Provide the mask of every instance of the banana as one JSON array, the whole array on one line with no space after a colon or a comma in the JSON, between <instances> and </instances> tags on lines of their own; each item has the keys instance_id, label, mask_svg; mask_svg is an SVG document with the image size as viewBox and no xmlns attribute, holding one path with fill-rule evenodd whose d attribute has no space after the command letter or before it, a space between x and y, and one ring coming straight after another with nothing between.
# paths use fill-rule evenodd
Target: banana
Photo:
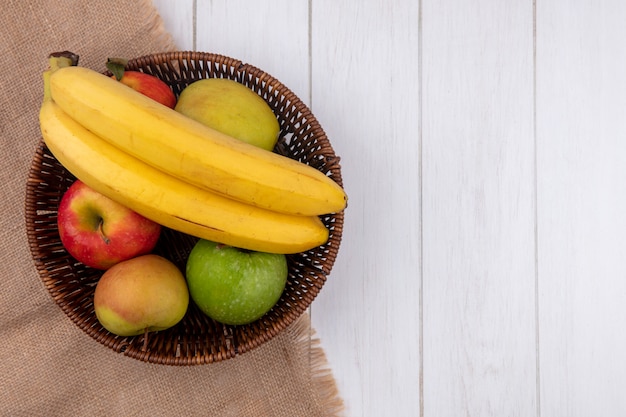
<instances>
[{"instance_id":1,"label":"banana","mask_svg":"<svg viewBox=\"0 0 626 417\"><path fill-rule=\"evenodd\" d=\"M158 103L102 74L84 67L72 66L56 70L51 76L50 90L53 100L71 117L86 128L111 144L141 160L182 180L246 203L278 212L308 216L332 213L343 210L347 202L347 197L343 189L328 176L308 165L237 140L208 127Z\"/></svg>"},{"instance_id":2,"label":"banana","mask_svg":"<svg viewBox=\"0 0 626 417\"><path fill-rule=\"evenodd\" d=\"M194 186L169 175L142 162L108 143L79 124L67 114L51 99L49 93L44 93L44 99L39 114L41 131L46 144L57 160L78 178L97 191L162 225L194 236L250 250L284 254L301 252L319 246L327 241L329 232L318 217L289 215L254 207ZM45 72L43 80L49 80L49 72Z\"/></svg>"}]
</instances>

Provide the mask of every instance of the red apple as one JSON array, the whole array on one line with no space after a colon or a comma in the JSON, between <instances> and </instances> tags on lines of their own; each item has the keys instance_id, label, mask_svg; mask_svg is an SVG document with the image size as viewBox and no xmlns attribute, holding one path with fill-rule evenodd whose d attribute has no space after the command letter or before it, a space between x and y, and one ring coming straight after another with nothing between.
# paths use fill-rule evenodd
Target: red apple
<instances>
[{"instance_id":1,"label":"red apple","mask_svg":"<svg viewBox=\"0 0 626 417\"><path fill-rule=\"evenodd\" d=\"M187 310L189 302L189 295L185 279L182 273L174 263L160 256L153 254L148 254L118 263L103 273L96 286L94 297L94 308L98 321L110 332L120 336L132 336L167 329L178 323L184 316Z\"/></svg>"},{"instance_id":2,"label":"red apple","mask_svg":"<svg viewBox=\"0 0 626 417\"><path fill-rule=\"evenodd\" d=\"M173 92L166 83L155 76L137 71L132 71L126 70L119 81L124 84L162 104L173 109L176 104L176 98Z\"/></svg>"},{"instance_id":3,"label":"red apple","mask_svg":"<svg viewBox=\"0 0 626 417\"><path fill-rule=\"evenodd\" d=\"M75 259L86 265L97 269L104 270L122 261L151 252L155 246L160 235L161 226L92 189L81 181L77 179L64 194L59 205L57 223L62 244Z\"/></svg>"}]
</instances>

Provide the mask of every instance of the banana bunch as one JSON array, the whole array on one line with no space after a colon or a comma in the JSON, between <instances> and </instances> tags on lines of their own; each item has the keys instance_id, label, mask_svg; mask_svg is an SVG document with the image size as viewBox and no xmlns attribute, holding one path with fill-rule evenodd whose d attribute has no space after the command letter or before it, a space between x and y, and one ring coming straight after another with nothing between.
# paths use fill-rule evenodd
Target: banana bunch
<instances>
[{"instance_id":1,"label":"banana bunch","mask_svg":"<svg viewBox=\"0 0 626 417\"><path fill-rule=\"evenodd\" d=\"M307 165L239 141L192 120L175 111L100 73L83 67L53 65L44 74L44 98L40 111L40 127L46 145L61 164L90 187L142 215L167 227L198 237L250 250L284 254L301 252L326 243L329 232L317 215L339 211L346 207L346 196L342 188L323 173Z\"/></svg>"}]
</instances>

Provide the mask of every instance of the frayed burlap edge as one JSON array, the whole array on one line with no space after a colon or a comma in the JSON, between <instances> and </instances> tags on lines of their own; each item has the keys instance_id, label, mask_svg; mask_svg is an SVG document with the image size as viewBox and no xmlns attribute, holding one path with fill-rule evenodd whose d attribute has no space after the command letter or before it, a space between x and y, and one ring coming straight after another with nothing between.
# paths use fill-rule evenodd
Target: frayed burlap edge
<instances>
[{"instance_id":1,"label":"frayed burlap edge","mask_svg":"<svg viewBox=\"0 0 626 417\"><path fill-rule=\"evenodd\" d=\"M317 396L322 411L324 416L333 417L340 417L344 415L345 411L345 405L341 396L333 374L319 338L310 323L310 315L306 313L298 320L297 320L286 330L292 334L295 341L295 345L301 350L300 354L309 356L312 389Z\"/></svg>"},{"instance_id":2,"label":"frayed burlap edge","mask_svg":"<svg viewBox=\"0 0 626 417\"><path fill-rule=\"evenodd\" d=\"M163 51L154 51L157 52L161 52L174 51L178 49L170 32L166 30L161 16L151 0L141 0L141 10L145 11L144 21L147 22L149 31L156 37L156 41L163 46Z\"/></svg>"}]
</instances>

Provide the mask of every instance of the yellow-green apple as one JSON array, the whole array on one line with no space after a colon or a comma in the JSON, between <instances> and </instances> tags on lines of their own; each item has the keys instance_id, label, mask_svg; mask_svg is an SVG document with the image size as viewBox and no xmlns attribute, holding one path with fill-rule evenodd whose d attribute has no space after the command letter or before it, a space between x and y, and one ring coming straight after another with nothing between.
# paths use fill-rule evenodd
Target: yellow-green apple
<instances>
[{"instance_id":1,"label":"yellow-green apple","mask_svg":"<svg viewBox=\"0 0 626 417\"><path fill-rule=\"evenodd\" d=\"M77 260L90 267L103 270L107 269L121 261L151 252L156 245L160 235L161 226L157 223L144 217L89 187L82 181L76 180L63 195L58 208L57 224L61 242L68 252Z\"/></svg>"},{"instance_id":2,"label":"yellow-green apple","mask_svg":"<svg viewBox=\"0 0 626 417\"><path fill-rule=\"evenodd\" d=\"M117 264L105 271L96 285L94 296L94 308L97 319L105 329L114 334L121 336L132 336L166 329L174 326L183 318L187 310L189 302L189 295L184 275L172 262L165 258L154 254L148 254L124 261Z\"/></svg>"},{"instance_id":3,"label":"yellow-green apple","mask_svg":"<svg viewBox=\"0 0 626 417\"><path fill-rule=\"evenodd\" d=\"M245 250L202 239L193 247L186 264L186 278L191 298L203 313L219 322L232 325L246 324L257 320L269 311L279 300L287 281L288 267L285 255L259 252Z\"/></svg>"},{"instance_id":4,"label":"yellow-green apple","mask_svg":"<svg viewBox=\"0 0 626 417\"><path fill-rule=\"evenodd\" d=\"M201 123L230 136L264 149L272 151L277 141L280 128L278 121L272 110L262 97L244 85L230 79L214 78L208 78L196 81L184 88L178 98L175 110Z\"/></svg>"}]
</instances>

